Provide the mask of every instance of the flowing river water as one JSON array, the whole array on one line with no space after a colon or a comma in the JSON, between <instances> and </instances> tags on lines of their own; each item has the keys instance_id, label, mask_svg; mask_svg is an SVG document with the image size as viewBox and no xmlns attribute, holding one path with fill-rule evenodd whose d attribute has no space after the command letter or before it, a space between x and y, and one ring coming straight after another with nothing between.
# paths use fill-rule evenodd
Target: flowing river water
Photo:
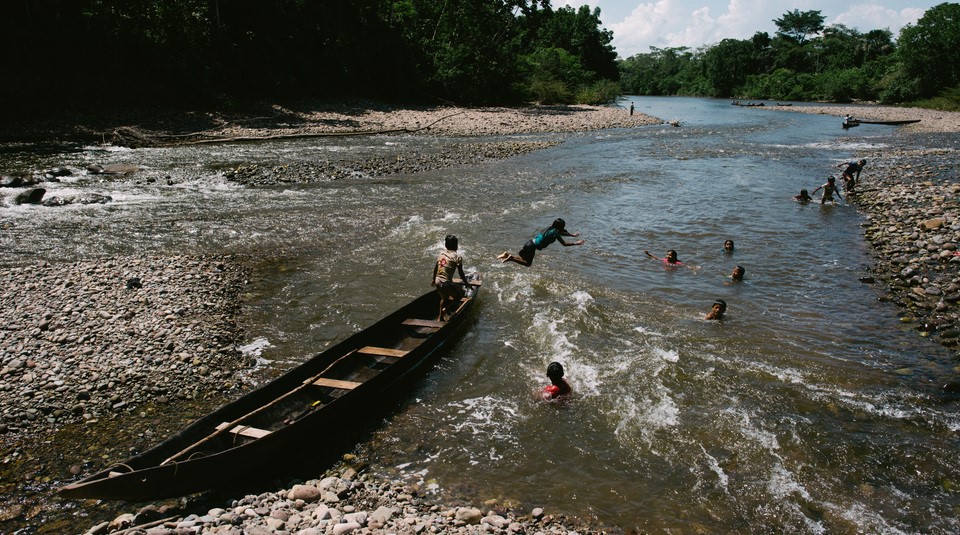
<instances>
[{"instance_id":1,"label":"flowing river water","mask_svg":"<svg viewBox=\"0 0 960 535\"><path fill-rule=\"evenodd\" d=\"M11 227L0 234L5 260L13 262L153 251L160 253L270 251L282 259L265 272L249 302L248 333L266 345L262 355L278 369L288 368L427 291L432 262L448 233L458 234L467 269L484 273L484 287L470 329L375 435L377 459L406 477L440 485L479 502L490 498L596 518L607 524L653 532L960 532L959 403L941 396L937 386L952 376L951 353L899 323L895 305L878 302L882 289L860 282L871 262L859 225L866 220L853 206L798 205L791 199L802 187L811 190L861 149L891 144L892 126L842 130L836 117L752 110L704 99L634 97L637 111L683 124L680 128L664 125L576 134L515 136L510 139L561 140L559 145L510 159L419 174L249 188L227 182L221 171L239 164L269 166L363 154L391 157L434 149L452 141L419 136L317 139L136 150L9 151L0 156L10 167L79 166L86 161L143 165L135 180L85 177L55 185L57 194L91 190L113 196L112 204L41 209L28 206L0 208ZM529 269L495 260L502 250L515 250L559 215L587 241L583 247L549 246ZM544 403L536 397L551 361L563 362L576 397L565 406ZM670 248L695 269L669 269L645 256L645 248L661 257ZM728 318L721 323L702 320L715 298L728 302ZM728 275L737 263L747 268L744 282L731 284ZM721 251L725 239L737 242L734 254Z\"/></svg>"}]
</instances>

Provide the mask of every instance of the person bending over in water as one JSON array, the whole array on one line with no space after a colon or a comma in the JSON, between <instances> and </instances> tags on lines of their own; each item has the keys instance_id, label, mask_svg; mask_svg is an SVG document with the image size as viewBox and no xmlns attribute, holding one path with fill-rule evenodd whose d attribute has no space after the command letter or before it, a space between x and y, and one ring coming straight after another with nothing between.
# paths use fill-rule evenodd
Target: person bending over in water
<instances>
[{"instance_id":1,"label":"person bending over in water","mask_svg":"<svg viewBox=\"0 0 960 535\"><path fill-rule=\"evenodd\" d=\"M794 197L795 201L804 204L809 202L813 200L806 189L801 189L799 194Z\"/></svg>"},{"instance_id":2,"label":"person bending over in water","mask_svg":"<svg viewBox=\"0 0 960 535\"><path fill-rule=\"evenodd\" d=\"M714 303L710 311L705 317L706 320L723 320L725 312L727 307L726 302L722 299L717 299Z\"/></svg>"},{"instance_id":3,"label":"person bending over in water","mask_svg":"<svg viewBox=\"0 0 960 535\"><path fill-rule=\"evenodd\" d=\"M542 394L544 400L555 400L572 392L572 388L563 378L564 374L564 370L562 366L559 362L551 362L547 369L547 376L551 381L552 384L545 387Z\"/></svg>"},{"instance_id":4,"label":"person bending over in water","mask_svg":"<svg viewBox=\"0 0 960 535\"><path fill-rule=\"evenodd\" d=\"M582 239L575 242L565 242L561 237L579 237L580 233L570 233L565 230L565 221L558 217L550 226L539 233L532 239L527 241L519 251L518 255L514 255L506 251L496 257L505 263L511 261L527 267L531 266L537 250L542 250L555 241L566 247L580 245L584 243Z\"/></svg>"},{"instance_id":5,"label":"person bending over in water","mask_svg":"<svg viewBox=\"0 0 960 535\"><path fill-rule=\"evenodd\" d=\"M431 281L431 285L436 287L440 297L440 306L437 321L442 321L445 312L452 311L465 295L464 285L468 283L462 267L463 258L458 252L458 238L454 235L447 235L445 239L446 250L440 253L436 260ZM455 271L459 273L462 283L452 282Z\"/></svg>"},{"instance_id":6,"label":"person bending over in water","mask_svg":"<svg viewBox=\"0 0 960 535\"><path fill-rule=\"evenodd\" d=\"M842 172L842 176L844 183L845 191L848 195L855 190L860 177L860 174L864 168L867 162L865 158L855 162L845 162L838 165L838 168L846 166L846 167Z\"/></svg>"},{"instance_id":7,"label":"person bending over in water","mask_svg":"<svg viewBox=\"0 0 960 535\"><path fill-rule=\"evenodd\" d=\"M841 201L844 199L840 195L835 182L835 177L829 176L826 183L816 188L812 193L814 194L821 189L823 189L821 204L825 204L826 200L836 203L833 197L834 192Z\"/></svg>"},{"instance_id":8,"label":"person bending over in water","mask_svg":"<svg viewBox=\"0 0 960 535\"><path fill-rule=\"evenodd\" d=\"M729 239L724 241L723 248L725 253L733 253L734 251L734 241Z\"/></svg>"}]
</instances>

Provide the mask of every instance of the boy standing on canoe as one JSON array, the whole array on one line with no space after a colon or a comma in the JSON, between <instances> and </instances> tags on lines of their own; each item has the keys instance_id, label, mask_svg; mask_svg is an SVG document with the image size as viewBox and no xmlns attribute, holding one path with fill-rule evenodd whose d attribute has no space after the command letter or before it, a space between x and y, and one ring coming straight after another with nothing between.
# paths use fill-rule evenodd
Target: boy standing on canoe
<instances>
[{"instance_id":1,"label":"boy standing on canoe","mask_svg":"<svg viewBox=\"0 0 960 535\"><path fill-rule=\"evenodd\" d=\"M446 308L454 308L465 295L464 285L468 283L462 267L463 258L458 252L458 238L454 235L447 235L445 239L446 250L440 253L436 260L431 281L431 285L436 287L440 296L440 306L437 321L442 321ZM453 278L455 271L459 273L462 283L454 283Z\"/></svg>"},{"instance_id":2,"label":"boy standing on canoe","mask_svg":"<svg viewBox=\"0 0 960 535\"><path fill-rule=\"evenodd\" d=\"M570 246L581 245L585 242L582 239L575 242L565 242L561 237L579 237L580 233L570 233L565 230L565 221L558 217L551 225L551 226L537 234L534 238L526 242L517 255L514 255L506 251L496 257L504 263L510 261L529 267L531 266L537 250L542 250L555 241L557 241L564 246Z\"/></svg>"}]
</instances>

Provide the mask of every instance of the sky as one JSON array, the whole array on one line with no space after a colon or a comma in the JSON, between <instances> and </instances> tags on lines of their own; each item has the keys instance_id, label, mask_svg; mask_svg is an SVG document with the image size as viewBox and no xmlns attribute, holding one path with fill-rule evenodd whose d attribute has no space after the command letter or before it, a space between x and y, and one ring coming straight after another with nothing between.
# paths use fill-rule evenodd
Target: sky
<instances>
[{"instance_id":1,"label":"sky","mask_svg":"<svg viewBox=\"0 0 960 535\"><path fill-rule=\"evenodd\" d=\"M686 46L695 49L701 46L714 44L725 38L744 39L750 38L758 31L764 31L773 36L777 29L773 20L795 9L802 11L819 10L825 18L825 25L840 24L864 32L876 29L890 29L895 39L903 26L916 22L926 10L947 0L834 0L824 1L786 0L556 0L552 3L556 8L562 5L600 7L603 27L614 32L613 45L622 59L638 53L648 53L651 46L661 48Z\"/></svg>"}]
</instances>

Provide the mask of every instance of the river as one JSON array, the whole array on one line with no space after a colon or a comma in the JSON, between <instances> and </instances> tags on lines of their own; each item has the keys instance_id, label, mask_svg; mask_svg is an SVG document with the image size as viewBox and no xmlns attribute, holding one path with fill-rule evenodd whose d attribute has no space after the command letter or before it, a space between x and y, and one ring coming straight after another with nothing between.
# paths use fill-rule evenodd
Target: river
<instances>
[{"instance_id":1,"label":"river","mask_svg":"<svg viewBox=\"0 0 960 535\"><path fill-rule=\"evenodd\" d=\"M467 269L484 273L484 287L470 329L375 436L377 460L407 479L423 481L479 502L489 498L597 519L607 524L653 532L789 532L950 533L960 531L959 403L939 396L937 386L952 375L951 353L900 323L896 306L878 301L883 289L861 282L872 262L859 225L866 219L854 206L794 203L793 194L822 184L838 163L892 142L893 126L842 130L837 117L745 109L721 100L630 97L639 112L682 123L680 128L664 125L584 133L514 136L509 139L563 141L559 145L510 159L420 174L248 188L225 181L220 171L240 164L270 166L349 154L401 155L407 151L430 150L447 141L419 136L311 139L182 148L137 149L6 150L0 158L8 167L127 163L145 167L135 180L85 176L55 185L58 194L84 190L110 194L114 203L43 210L28 206L0 208L8 227L0 236L7 262L141 252L271 252L282 259L264 274L249 302L248 333L268 344L261 355L279 369L289 367L427 291L432 262L448 233L458 234ZM529 268L498 262L497 253L518 248L557 216L587 241L582 247L549 246ZM576 397L563 407L541 402L536 396L551 360L563 363ZM643 253L662 255L672 248L691 269L666 268ZM725 322L701 319L717 297L729 303ZM736 264L746 267L745 281L732 284L728 275ZM726 238L737 243L732 255L721 250Z\"/></svg>"}]
</instances>

